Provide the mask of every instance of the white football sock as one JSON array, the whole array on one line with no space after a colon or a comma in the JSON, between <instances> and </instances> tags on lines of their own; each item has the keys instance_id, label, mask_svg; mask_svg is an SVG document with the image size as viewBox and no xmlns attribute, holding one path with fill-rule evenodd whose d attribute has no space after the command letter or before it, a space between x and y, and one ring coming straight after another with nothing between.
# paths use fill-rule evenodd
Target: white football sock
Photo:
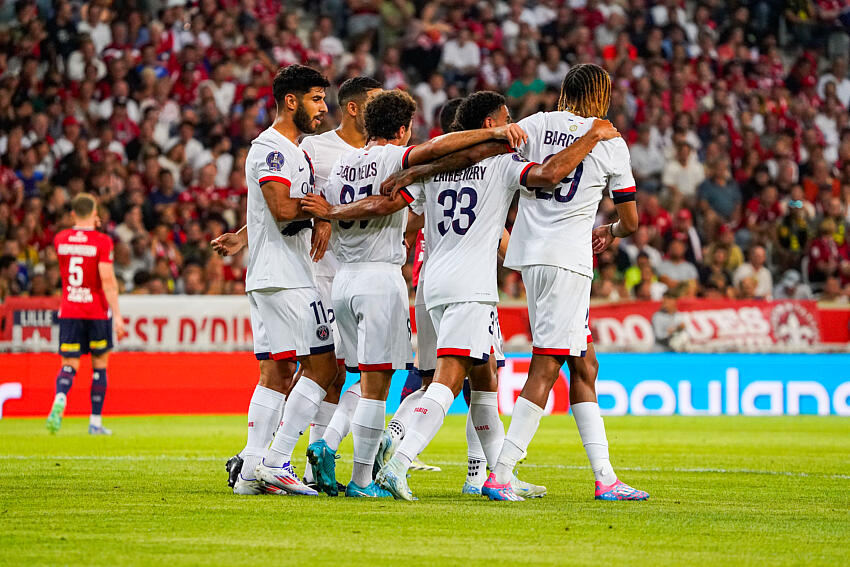
<instances>
[{"instance_id":1,"label":"white football sock","mask_svg":"<svg viewBox=\"0 0 850 567\"><path fill-rule=\"evenodd\" d=\"M466 423L466 436L468 447L468 463L467 482L476 486L482 486L487 477L486 466L486 457L472 421L471 413L468 411Z\"/></svg>"},{"instance_id":2,"label":"white football sock","mask_svg":"<svg viewBox=\"0 0 850 567\"><path fill-rule=\"evenodd\" d=\"M538 428L544 410L535 404L520 396L515 403L509 428L494 471L497 483L504 484L511 481L516 463L524 454Z\"/></svg>"},{"instance_id":3,"label":"white football sock","mask_svg":"<svg viewBox=\"0 0 850 567\"><path fill-rule=\"evenodd\" d=\"M395 454L405 468L409 467L411 462L416 458L433 438L442 425L447 412L455 397L450 388L434 381L427 389L414 410L414 416L410 423L405 436Z\"/></svg>"},{"instance_id":4,"label":"white football sock","mask_svg":"<svg viewBox=\"0 0 850 567\"><path fill-rule=\"evenodd\" d=\"M316 414L310 426L309 437L308 443L310 444L323 438L324 433L337 407L337 404L322 401ZM304 482L309 484L313 482L313 477L311 464L307 463L304 475Z\"/></svg>"},{"instance_id":5,"label":"white football sock","mask_svg":"<svg viewBox=\"0 0 850 567\"><path fill-rule=\"evenodd\" d=\"M98 427L102 427L102 415L98 414L91 414L90 417L90 426Z\"/></svg>"},{"instance_id":6,"label":"white football sock","mask_svg":"<svg viewBox=\"0 0 850 567\"><path fill-rule=\"evenodd\" d=\"M342 395L336 410L326 428L323 438L326 442L331 450L337 451L341 442L348 434L350 430L352 417L361 395L360 383L358 382L347 389Z\"/></svg>"},{"instance_id":7,"label":"white football sock","mask_svg":"<svg viewBox=\"0 0 850 567\"><path fill-rule=\"evenodd\" d=\"M382 400L376 400L361 398L358 404L351 421L351 428L354 446L353 455L353 467L351 480L359 487L364 488L372 482L372 473L373 465L385 424L386 402Z\"/></svg>"},{"instance_id":8,"label":"white football sock","mask_svg":"<svg viewBox=\"0 0 850 567\"><path fill-rule=\"evenodd\" d=\"M503 424L499 417L498 406L498 392L477 391L473 390L470 397L470 409L469 414L472 419L474 427L490 468L494 471L505 437L505 432Z\"/></svg>"},{"instance_id":9,"label":"white football sock","mask_svg":"<svg viewBox=\"0 0 850 567\"><path fill-rule=\"evenodd\" d=\"M414 415L414 411L425 392L424 388L411 393L403 400L393 416L387 427L390 434L394 440L401 439L404 437L407 430Z\"/></svg>"},{"instance_id":10,"label":"white football sock","mask_svg":"<svg viewBox=\"0 0 850 567\"><path fill-rule=\"evenodd\" d=\"M582 402L572 405L572 410L580 435L596 480L601 482L605 485L611 485L618 479L610 463L608 443L603 420L600 413L598 403L590 402Z\"/></svg>"},{"instance_id":11,"label":"white football sock","mask_svg":"<svg viewBox=\"0 0 850 567\"><path fill-rule=\"evenodd\" d=\"M264 456L265 465L272 467L280 467L290 461L294 448L303 432L314 417L327 392L316 383L302 375L288 396L280 426L269 449Z\"/></svg>"},{"instance_id":12,"label":"white football sock","mask_svg":"<svg viewBox=\"0 0 850 567\"><path fill-rule=\"evenodd\" d=\"M254 471L264 452L268 447L279 424L281 411L285 402L285 396L281 393L258 384L255 389L250 402L247 415L248 421L248 432L246 445L240 454L244 461L242 469L244 479L255 479Z\"/></svg>"}]
</instances>

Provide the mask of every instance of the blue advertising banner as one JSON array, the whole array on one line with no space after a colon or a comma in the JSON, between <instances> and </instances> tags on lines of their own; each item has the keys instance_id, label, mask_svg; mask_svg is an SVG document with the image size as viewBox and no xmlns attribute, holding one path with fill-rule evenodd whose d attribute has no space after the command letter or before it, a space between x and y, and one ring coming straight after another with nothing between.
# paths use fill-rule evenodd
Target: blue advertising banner
<instances>
[{"instance_id":1,"label":"blue advertising banner","mask_svg":"<svg viewBox=\"0 0 850 567\"><path fill-rule=\"evenodd\" d=\"M691 354L659 353L655 354L598 354L600 366L597 387L600 405L605 415L751 415L835 415L850 416L850 354ZM500 372L499 400L500 412L509 415L526 379L530 358L528 354L511 354ZM562 374L547 403L546 413L565 413L569 411L569 393L567 376L562 368ZM398 372L394 377L387 405L388 414L395 411L406 376L405 372ZM467 408L460 395L451 408L450 413L465 413ZM349 384L357 379L349 374Z\"/></svg>"}]
</instances>

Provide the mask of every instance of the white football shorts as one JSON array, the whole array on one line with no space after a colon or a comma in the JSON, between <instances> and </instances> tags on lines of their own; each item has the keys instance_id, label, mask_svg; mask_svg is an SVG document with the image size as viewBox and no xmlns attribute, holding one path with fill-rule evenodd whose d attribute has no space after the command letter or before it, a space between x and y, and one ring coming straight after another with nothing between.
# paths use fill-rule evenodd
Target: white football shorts
<instances>
[{"instance_id":1,"label":"white football shorts","mask_svg":"<svg viewBox=\"0 0 850 567\"><path fill-rule=\"evenodd\" d=\"M334 278L333 293L334 312L338 328L342 338L342 350L337 350L337 355L345 360L346 367L352 371L374 371L400 369L407 369L413 358L407 287L399 265L375 262L343 263Z\"/></svg>"},{"instance_id":2,"label":"white football shorts","mask_svg":"<svg viewBox=\"0 0 850 567\"><path fill-rule=\"evenodd\" d=\"M416 368L427 375L432 374L436 367L436 361L437 337L432 321L425 304L423 278L420 271L420 277L417 288L414 306L416 326L417 330L417 339Z\"/></svg>"},{"instance_id":3,"label":"white football shorts","mask_svg":"<svg viewBox=\"0 0 850 567\"><path fill-rule=\"evenodd\" d=\"M522 277L527 292L529 316L533 342L533 354L582 357L586 354L589 333L588 326L591 278L563 268L547 265L535 265L522 268Z\"/></svg>"},{"instance_id":4,"label":"white football shorts","mask_svg":"<svg viewBox=\"0 0 850 567\"><path fill-rule=\"evenodd\" d=\"M460 356L473 358L480 363L486 362L494 351L495 337L497 333L498 323L495 304L479 302L462 302L439 305L428 310L436 332L437 338L436 356Z\"/></svg>"},{"instance_id":5,"label":"white football shorts","mask_svg":"<svg viewBox=\"0 0 850 567\"><path fill-rule=\"evenodd\" d=\"M344 364L344 359L342 354L344 351L342 336L339 332L333 307L332 290L334 276L328 276L316 275L315 277L317 290L328 315L329 322L334 338L335 349L338 354L338 364Z\"/></svg>"},{"instance_id":6,"label":"white football shorts","mask_svg":"<svg viewBox=\"0 0 850 567\"><path fill-rule=\"evenodd\" d=\"M255 355L258 360L286 360L314 354L319 354L334 350L334 337L326 309L315 288L296 288L290 289L270 288L248 292Z\"/></svg>"}]
</instances>

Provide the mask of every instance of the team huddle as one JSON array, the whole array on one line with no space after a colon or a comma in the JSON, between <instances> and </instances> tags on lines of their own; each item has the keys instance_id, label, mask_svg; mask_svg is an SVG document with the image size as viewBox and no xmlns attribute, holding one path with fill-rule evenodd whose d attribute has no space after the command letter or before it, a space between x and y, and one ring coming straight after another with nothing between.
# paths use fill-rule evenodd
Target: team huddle
<instances>
[{"instance_id":1,"label":"team huddle","mask_svg":"<svg viewBox=\"0 0 850 567\"><path fill-rule=\"evenodd\" d=\"M279 112L273 124L253 141L245 166L248 189L247 227L212 241L217 252L228 255L248 246L247 291L260 378L249 405L246 447L227 464L235 494L319 494L414 500L407 473L439 430L454 399L468 383L467 431L469 470L462 492L504 501L544 496L547 488L519 480L514 471L537 430L549 394L565 361L570 369L570 403L596 480L595 498L605 500L643 500L649 495L621 482L610 465L607 440L595 393L597 366L588 324L593 255L638 228L634 185L627 146L605 117L610 99L610 77L596 65L576 65L564 79L558 112L538 113L513 124L503 97L495 92L477 92L443 110L448 133L416 146L408 146L416 103L404 91L382 91L380 83L364 76L348 80L338 90L343 117L340 128L312 137L324 118L326 78L312 68L294 64L279 71L272 85ZM534 347L529 373L506 433L498 414L497 373L502 354L496 273L498 256L510 268L520 271L526 288ZM401 270L414 240L421 263L416 290L417 353L413 353L407 289ZM407 369L418 381L385 427L386 400L394 371ZM337 483L335 464L339 444L350 431L353 438L353 471L347 486ZM612 196L620 219L615 223L592 228L602 195ZM302 433L309 428L308 465L303 480L295 472L292 453ZM504 230L508 208L518 192L520 205L511 235ZM359 373L360 380L342 393L346 371Z\"/></svg>"}]
</instances>

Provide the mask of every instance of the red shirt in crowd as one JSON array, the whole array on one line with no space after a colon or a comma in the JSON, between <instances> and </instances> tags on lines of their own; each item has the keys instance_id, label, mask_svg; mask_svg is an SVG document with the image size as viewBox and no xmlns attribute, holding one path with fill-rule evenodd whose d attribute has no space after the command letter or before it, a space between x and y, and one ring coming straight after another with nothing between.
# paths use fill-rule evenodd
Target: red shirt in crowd
<instances>
[{"instance_id":1,"label":"red shirt in crowd","mask_svg":"<svg viewBox=\"0 0 850 567\"><path fill-rule=\"evenodd\" d=\"M109 319L109 307L102 286L99 270L99 263L113 263L113 242L107 235L92 229L72 228L61 231L56 237L54 243L59 262L62 281L62 299L59 314L59 318L98 319Z\"/></svg>"}]
</instances>

